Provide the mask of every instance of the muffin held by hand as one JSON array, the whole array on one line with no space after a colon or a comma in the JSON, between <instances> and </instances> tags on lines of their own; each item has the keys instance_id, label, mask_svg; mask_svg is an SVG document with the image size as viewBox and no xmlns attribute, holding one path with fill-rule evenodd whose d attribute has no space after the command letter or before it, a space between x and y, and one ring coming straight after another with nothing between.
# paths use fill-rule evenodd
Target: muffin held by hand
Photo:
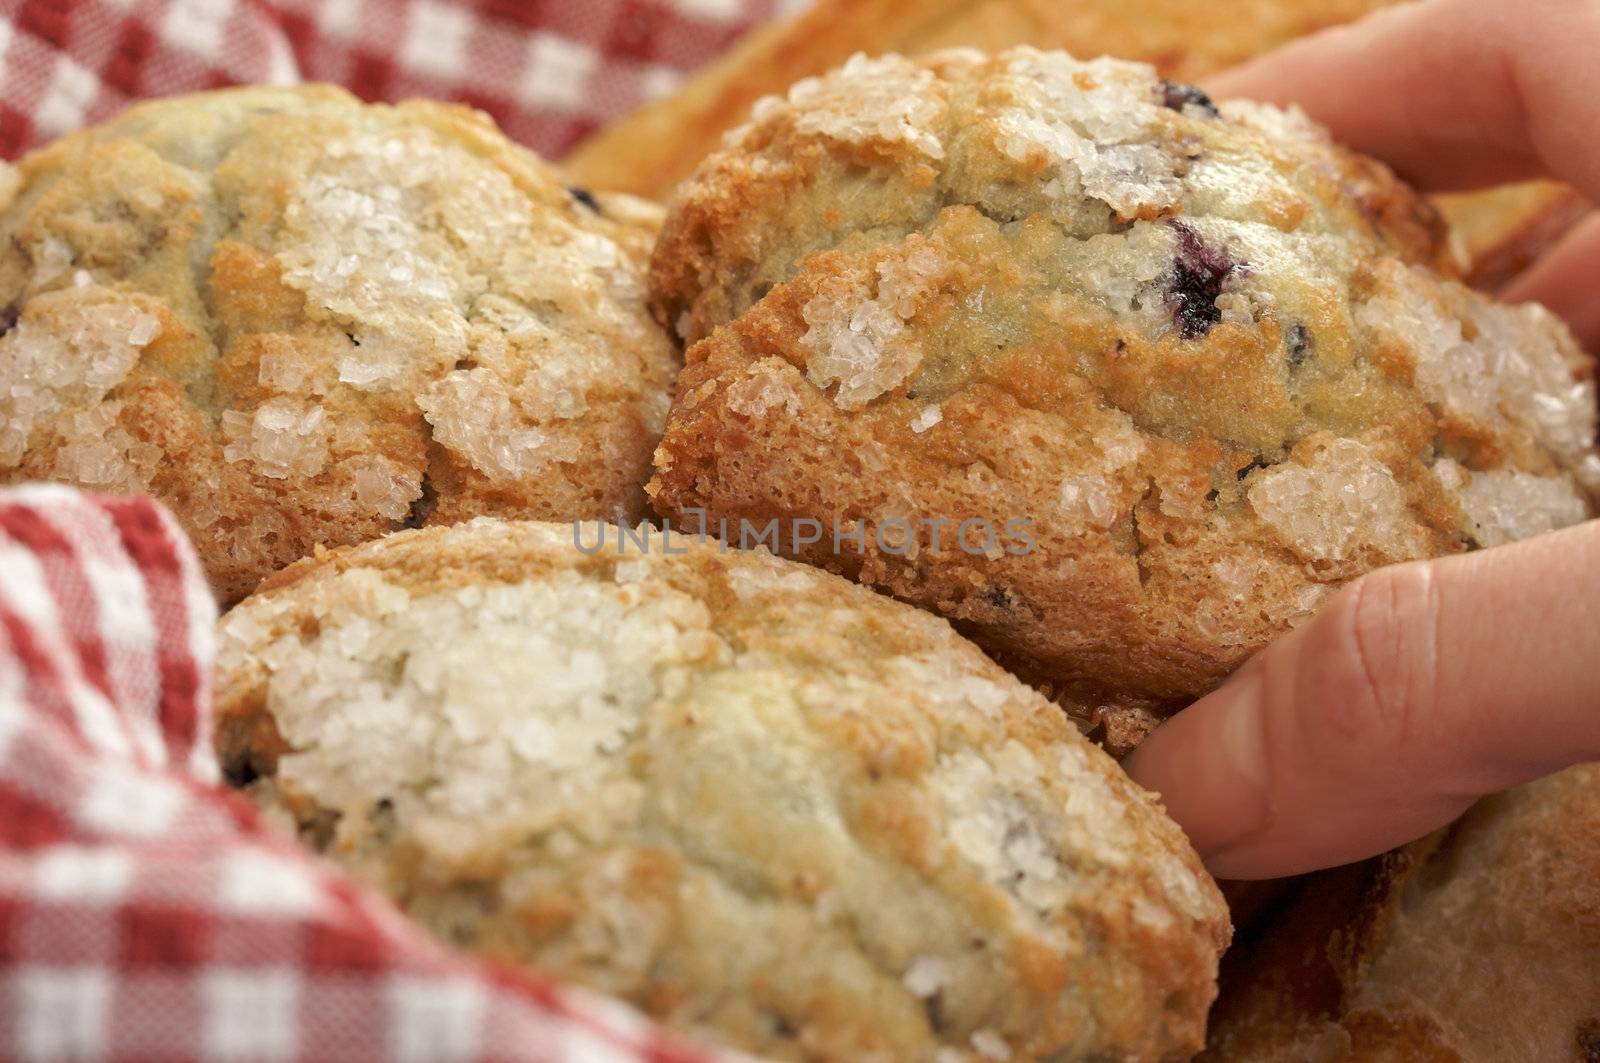
<instances>
[{"instance_id":1,"label":"muffin held by hand","mask_svg":"<svg viewBox=\"0 0 1600 1063\"><path fill-rule=\"evenodd\" d=\"M625 998L672 1025L775 1058L845 1063L1184 1058L1199 1048L1228 921L1220 897L1177 827L1052 705L999 668L937 618L820 571L757 552L723 552L709 543L617 547L619 530L584 525L581 552L570 526L482 520L321 554L275 576L222 621L219 675L219 747L228 774L325 854L391 895L412 916L455 944Z\"/></svg>"},{"instance_id":2,"label":"muffin held by hand","mask_svg":"<svg viewBox=\"0 0 1600 1063\"><path fill-rule=\"evenodd\" d=\"M480 113L426 103L368 107L335 88L235 90L139 105L110 124L60 140L0 179L0 481L52 478L103 491L146 491L170 506L196 543L219 597L235 600L273 569L307 554L315 544L356 543L407 525L449 522L484 513L559 519L638 515L678 356L645 311L645 263L658 218L641 203L569 191L541 161L504 139Z\"/></svg>"},{"instance_id":3,"label":"muffin held by hand","mask_svg":"<svg viewBox=\"0 0 1600 1063\"><path fill-rule=\"evenodd\" d=\"M1020 49L991 58L960 51L923 60L863 59L764 103L682 190L656 250L651 281L657 314L690 345L651 489L660 510L692 525L702 518L817 520L829 534L782 539L781 549L942 613L977 640L1091 715L1116 702L1131 712L1119 744L1131 744L1142 725L1212 687L1245 657L1314 609L1328 591L1375 566L1504 542L1585 519L1598 472L1591 365L1562 326L1541 308L1504 306L1446 279L1452 268L1430 209L1380 165L1337 148L1301 115L1245 103L1215 104L1198 90L1158 80L1148 66Z\"/></svg>"}]
</instances>

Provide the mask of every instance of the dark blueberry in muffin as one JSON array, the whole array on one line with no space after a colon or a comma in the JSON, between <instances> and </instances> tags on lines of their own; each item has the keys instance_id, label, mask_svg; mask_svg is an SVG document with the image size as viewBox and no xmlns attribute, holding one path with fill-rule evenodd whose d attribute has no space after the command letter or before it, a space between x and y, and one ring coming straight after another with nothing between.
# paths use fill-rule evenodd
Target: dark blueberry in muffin
<instances>
[{"instance_id":1,"label":"dark blueberry in muffin","mask_svg":"<svg viewBox=\"0 0 1600 1063\"><path fill-rule=\"evenodd\" d=\"M603 214L603 210L593 193L587 189L579 186L569 186L568 193L578 202L592 212L598 215Z\"/></svg>"},{"instance_id":2,"label":"dark blueberry in muffin","mask_svg":"<svg viewBox=\"0 0 1600 1063\"><path fill-rule=\"evenodd\" d=\"M1308 331L1303 325L1295 324L1286 331L1286 341L1290 368L1299 368L1305 360L1311 346L1311 339Z\"/></svg>"},{"instance_id":3,"label":"dark blueberry in muffin","mask_svg":"<svg viewBox=\"0 0 1600 1063\"><path fill-rule=\"evenodd\" d=\"M1200 108L1211 117L1220 117L1219 113L1212 99L1203 91L1195 86L1163 79L1161 83L1163 94L1163 104L1170 109L1180 111L1187 105L1194 105Z\"/></svg>"},{"instance_id":4,"label":"dark blueberry in muffin","mask_svg":"<svg viewBox=\"0 0 1600 1063\"><path fill-rule=\"evenodd\" d=\"M1178 236L1178 253L1166 278L1166 302L1180 335L1187 339L1202 337L1221 320L1221 312L1215 303L1226 281L1240 267L1223 248L1207 243L1198 231L1183 222L1174 221L1169 223Z\"/></svg>"}]
</instances>

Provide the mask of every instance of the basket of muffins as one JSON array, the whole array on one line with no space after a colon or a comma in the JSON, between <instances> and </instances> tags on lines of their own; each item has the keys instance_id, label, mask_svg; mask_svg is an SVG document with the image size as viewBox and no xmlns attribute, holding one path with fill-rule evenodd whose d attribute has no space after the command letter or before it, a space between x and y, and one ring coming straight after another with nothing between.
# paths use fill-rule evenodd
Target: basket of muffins
<instances>
[{"instance_id":1,"label":"basket of muffins","mask_svg":"<svg viewBox=\"0 0 1600 1063\"><path fill-rule=\"evenodd\" d=\"M738 103L739 123L701 137L706 109L655 110L659 151L705 142L665 186L610 192L606 133L563 173L504 138L484 115L448 104L367 105L336 88L248 88L149 102L28 156L0 181L0 482L47 480L159 498L193 539L220 605L217 747L229 781L311 850L378 889L447 944L622 999L675 1030L777 1061L1502 1059L1482 1012L1511 1006L1538 1042L1600 1053L1600 937L1596 933L1600 776L1582 767L1482 802L1450 828L1382 858L1282 885L1263 903L1229 906L1184 834L1117 761L1352 580L1383 566L1495 547L1589 519L1600 484L1592 362L1556 316L1464 284L1499 263L1383 165L1341 146L1298 111L1211 96L1184 81L1313 27L1283 18L1175 52L1115 4L1085 26L988 20L950 3L945 24L816 34L817 13L766 31L697 84ZM1493 209L1519 232L1566 193L1544 188L1447 206L1452 221ZM793 70L766 64L783 34L813 46Z\"/></svg>"}]
</instances>

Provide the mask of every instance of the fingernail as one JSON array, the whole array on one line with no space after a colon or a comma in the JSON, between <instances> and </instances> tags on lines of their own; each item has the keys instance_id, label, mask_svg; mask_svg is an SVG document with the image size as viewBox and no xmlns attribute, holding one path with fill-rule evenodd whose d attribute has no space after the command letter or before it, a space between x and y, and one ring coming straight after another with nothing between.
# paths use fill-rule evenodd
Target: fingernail
<instances>
[{"instance_id":1,"label":"fingernail","mask_svg":"<svg viewBox=\"0 0 1600 1063\"><path fill-rule=\"evenodd\" d=\"M1205 711L1217 714L1217 768L1213 782L1218 794L1227 796L1217 806L1232 813L1223 815L1211 842L1200 854L1209 863L1225 857L1229 851L1262 833L1270 819L1270 787L1264 735L1265 690L1262 672L1252 669L1206 699Z\"/></svg>"},{"instance_id":2,"label":"fingernail","mask_svg":"<svg viewBox=\"0 0 1600 1063\"><path fill-rule=\"evenodd\" d=\"M1264 684L1259 672L1253 671L1250 675L1216 695L1223 708L1222 743L1227 762L1237 776L1260 793L1264 804L1268 780L1262 714L1264 707Z\"/></svg>"},{"instance_id":3,"label":"fingernail","mask_svg":"<svg viewBox=\"0 0 1600 1063\"><path fill-rule=\"evenodd\" d=\"M1266 828L1269 813L1268 778L1262 723L1264 692L1262 679L1255 669L1248 669L1221 688L1192 705L1162 727L1126 763L1135 780L1159 793L1170 815L1185 829L1200 856L1207 861L1234 848Z\"/></svg>"}]
</instances>

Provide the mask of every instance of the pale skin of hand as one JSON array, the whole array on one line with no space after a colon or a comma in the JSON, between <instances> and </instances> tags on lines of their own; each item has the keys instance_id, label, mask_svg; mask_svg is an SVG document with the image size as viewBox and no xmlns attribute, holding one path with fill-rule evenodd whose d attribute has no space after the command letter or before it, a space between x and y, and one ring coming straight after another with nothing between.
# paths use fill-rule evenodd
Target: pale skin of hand
<instances>
[{"instance_id":1,"label":"pale skin of hand","mask_svg":"<svg viewBox=\"0 0 1600 1063\"><path fill-rule=\"evenodd\" d=\"M1379 570L1343 588L1309 623L1260 652L1224 685L1161 726L1125 764L1134 779L1158 794L1219 878L1272 878L1366 858L1443 826L1484 796L1580 762L1600 760L1600 522L1592 522L1494 550ZM1425 191L1456 189L1537 176L1559 177L1600 203L1600 0L1426 0L1381 11L1363 22L1308 38L1215 79L1204 87L1214 94L1299 104L1344 143L1380 158ZM1502 295L1513 300L1537 299L1563 316L1590 350L1600 349L1600 221L1593 215Z\"/></svg>"}]
</instances>

